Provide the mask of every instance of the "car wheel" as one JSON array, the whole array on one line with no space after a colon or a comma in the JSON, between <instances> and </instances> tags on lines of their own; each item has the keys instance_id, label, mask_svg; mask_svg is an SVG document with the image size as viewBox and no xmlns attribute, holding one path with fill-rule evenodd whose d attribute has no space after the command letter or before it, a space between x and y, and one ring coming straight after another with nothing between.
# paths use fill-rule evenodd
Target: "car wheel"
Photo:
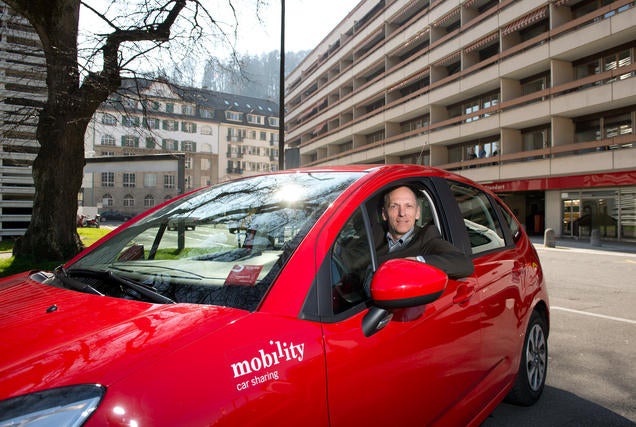
<instances>
[{"instance_id":1,"label":"car wheel","mask_svg":"<svg viewBox=\"0 0 636 427\"><path fill-rule=\"evenodd\" d=\"M516 380L514 385L506 399L510 403L527 406L531 405L538 400L544 388L547 372L548 363L547 326L545 321L541 315L535 311L532 315L527 329L522 352L520 365Z\"/></svg>"}]
</instances>

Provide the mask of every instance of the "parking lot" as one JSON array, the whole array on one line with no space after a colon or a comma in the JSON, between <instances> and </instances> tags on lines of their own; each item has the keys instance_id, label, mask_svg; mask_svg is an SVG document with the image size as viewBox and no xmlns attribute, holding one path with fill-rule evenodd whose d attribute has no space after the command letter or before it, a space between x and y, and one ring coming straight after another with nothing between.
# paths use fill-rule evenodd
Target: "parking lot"
<instances>
[{"instance_id":1,"label":"parking lot","mask_svg":"<svg viewBox=\"0 0 636 427\"><path fill-rule=\"evenodd\" d=\"M549 289L551 306L551 328L549 340L549 363L546 388L540 401L534 406L525 409L501 403L482 427L503 426L636 426L636 253L619 252L620 248L590 248L583 244L546 248L541 244L536 244L541 259Z\"/></svg>"}]
</instances>

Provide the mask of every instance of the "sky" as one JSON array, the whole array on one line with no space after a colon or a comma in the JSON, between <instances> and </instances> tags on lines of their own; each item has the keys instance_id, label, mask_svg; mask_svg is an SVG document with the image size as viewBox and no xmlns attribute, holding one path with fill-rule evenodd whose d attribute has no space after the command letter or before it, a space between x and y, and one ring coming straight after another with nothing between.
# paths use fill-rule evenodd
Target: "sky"
<instances>
[{"instance_id":1,"label":"sky","mask_svg":"<svg viewBox=\"0 0 636 427\"><path fill-rule=\"evenodd\" d=\"M230 2L236 11L238 22L236 48L239 53L260 54L280 49L281 0L200 0L200 2L223 27L226 32L233 33L235 20L228 5ZM285 0L285 51L311 50L328 35L330 31L350 13L361 0ZM104 24L104 22L84 6L80 13L80 34L90 35L92 33L103 34L110 33L112 29ZM116 14L127 16L127 12L122 9L122 4L127 4L125 0L85 0L91 7L112 19ZM130 5L131 9L140 4L147 0L131 0ZM123 20L121 24L132 22Z\"/></svg>"},{"instance_id":2,"label":"sky","mask_svg":"<svg viewBox=\"0 0 636 427\"><path fill-rule=\"evenodd\" d=\"M232 35L236 29L236 38L229 39L239 57L249 54L254 56L280 50L281 0L198 0L227 34ZM207 38L192 45L189 31L178 32L173 30L173 37L169 50L151 50L151 54L138 57L137 53L148 48L149 44L141 45L135 49L126 49L127 44L121 47L124 66L140 72L161 70L171 73L171 66L179 70L187 82L195 84L201 80L205 64L211 56L223 63L229 59L232 52L226 40L219 38ZM285 52L293 52L313 50L357 5L361 0L285 0ZM94 36L109 34L113 29L87 7L80 9L80 60L83 71L101 69L101 57L98 53L103 41ZM161 0L84 0L85 3L123 28L139 23L131 12L141 5ZM232 13L229 3L235 8L236 20ZM130 65L125 61L132 58Z\"/></svg>"},{"instance_id":3,"label":"sky","mask_svg":"<svg viewBox=\"0 0 636 427\"><path fill-rule=\"evenodd\" d=\"M292 51L311 50L326 37L333 28L358 4L360 0L285 0L285 51ZM244 7L239 17L239 38L237 46L240 52L255 54L280 49L280 0L268 0L268 4L262 11L262 17L264 25L258 22L253 0L242 0L246 4L251 3L252 7Z\"/></svg>"}]
</instances>

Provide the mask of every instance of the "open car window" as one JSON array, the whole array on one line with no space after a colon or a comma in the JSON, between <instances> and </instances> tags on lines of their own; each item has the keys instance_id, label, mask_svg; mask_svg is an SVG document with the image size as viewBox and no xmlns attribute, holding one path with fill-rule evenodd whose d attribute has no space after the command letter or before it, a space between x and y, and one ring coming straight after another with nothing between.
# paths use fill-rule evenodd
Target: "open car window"
<instances>
[{"instance_id":1,"label":"open car window","mask_svg":"<svg viewBox=\"0 0 636 427\"><path fill-rule=\"evenodd\" d=\"M67 274L76 279L87 282L101 293L121 298L135 298L134 292L120 290L122 279L146 287L176 302L219 305L254 310L286 261L323 212L349 184L359 177L359 173L324 173L279 174L252 178L222 184L193 194L169 204L131 225L68 267Z\"/></svg>"}]
</instances>

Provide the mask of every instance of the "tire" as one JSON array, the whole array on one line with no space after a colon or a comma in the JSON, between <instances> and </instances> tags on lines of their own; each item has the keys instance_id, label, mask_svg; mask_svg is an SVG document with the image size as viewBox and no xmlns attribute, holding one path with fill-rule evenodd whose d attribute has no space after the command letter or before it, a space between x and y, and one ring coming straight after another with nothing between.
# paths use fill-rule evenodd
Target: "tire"
<instances>
[{"instance_id":1,"label":"tire","mask_svg":"<svg viewBox=\"0 0 636 427\"><path fill-rule=\"evenodd\" d=\"M518 405L529 406L535 403L540 397L544 388L547 374L548 362L548 345L547 340L548 334L546 322L543 317L536 310L531 316L524 340L520 364L514 386L506 398L507 402Z\"/></svg>"}]
</instances>

